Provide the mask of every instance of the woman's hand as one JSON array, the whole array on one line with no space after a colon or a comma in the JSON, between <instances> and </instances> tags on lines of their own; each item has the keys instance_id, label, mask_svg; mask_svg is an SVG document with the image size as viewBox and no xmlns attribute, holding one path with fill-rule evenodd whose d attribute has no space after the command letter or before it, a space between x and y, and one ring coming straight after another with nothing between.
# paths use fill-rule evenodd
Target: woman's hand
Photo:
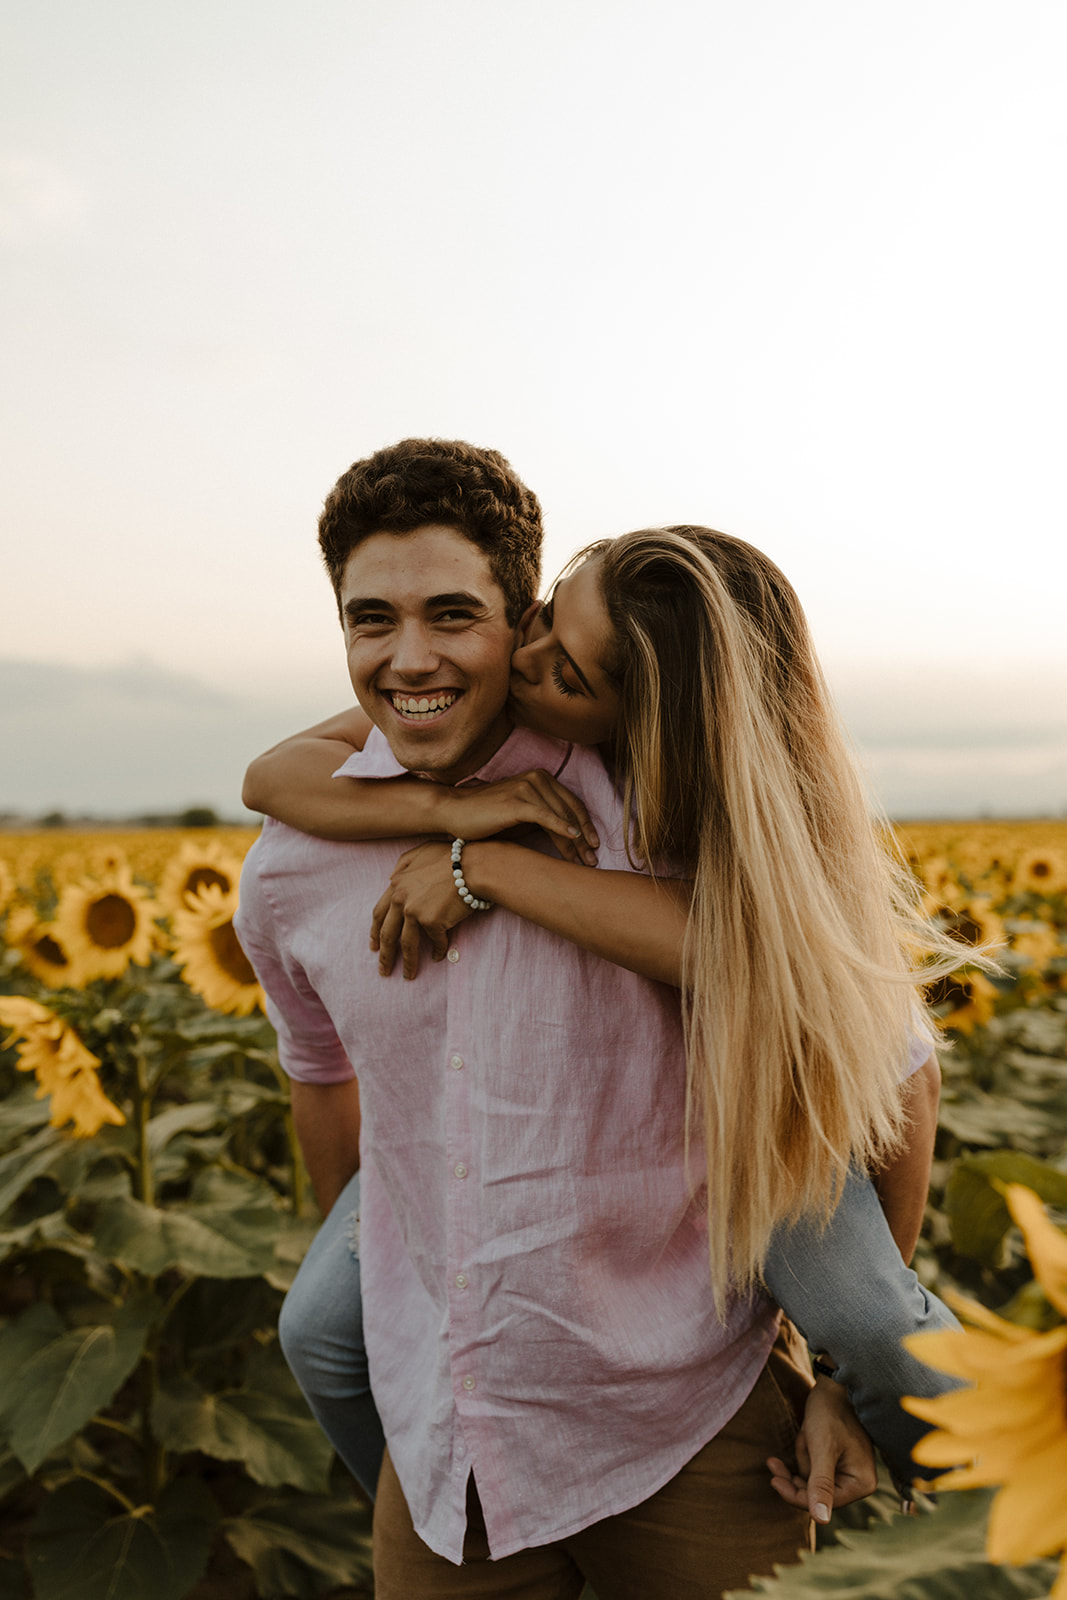
<instances>
[{"instance_id":1,"label":"woman's hand","mask_svg":"<svg viewBox=\"0 0 1067 1600\"><path fill-rule=\"evenodd\" d=\"M828 1523L835 1505L840 1508L873 1492L877 1486L877 1473L872 1443L857 1419L843 1387L833 1379L819 1374L806 1402L803 1424L795 1444L799 1472L793 1474L785 1462L771 1457L767 1463L772 1475L772 1485L782 1499L795 1506L806 1507L817 1522Z\"/></svg>"},{"instance_id":2,"label":"woman's hand","mask_svg":"<svg viewBox=\"0 0 1067 1600\"><path fill-rule=\"evenodd\" d=\"M562 859L595 867L598 836L583 802L545 770L536 769L491 784L447 789L439 807L442 825L456 837L481 840L513 828L539 827L550 834Z\"/></svg>"},{"instance_id":3,"label":"woman's hand","mask_svg":"<svg viewBox=\"0 0 1067 1600\"><path fill-rule=\"evenodd\" d=\"M391 975L399 947L404 979L414 979L418 970L421 934L428 936L433 961L443 960L448 950L448 930L475 913L459 896L452 873L450 844L428 840L401 855L391 876L389 886L374 908L369 947L379 953L379 974Z\"/></svg>"}]
</instances>

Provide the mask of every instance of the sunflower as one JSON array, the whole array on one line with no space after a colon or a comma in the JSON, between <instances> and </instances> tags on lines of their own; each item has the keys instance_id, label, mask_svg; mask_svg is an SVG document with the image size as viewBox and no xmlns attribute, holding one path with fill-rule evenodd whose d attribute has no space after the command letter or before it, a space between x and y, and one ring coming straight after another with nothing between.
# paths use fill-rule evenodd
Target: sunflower
<instances>
[{"instance_id":1,"label":"sunflower","mask_svg":"<svg viewBox=\"0 0 1067 1600\"><path fill-rule=\"evenodd\" d=\"M152 950L153 904L143 890L134 885L128 865L117 864L97 880L84 880L68 885L61 894L52 927L53 935L69 958L78 967L83 984L95 978L120 976L131 961L147 965Z\"/></svg>"},{"instance_id":2,"label":"sunflower","mask_svg":"<svg viewBox=\"0 0 1067 1600\"><path fill-rule=\"evenodd\" d=\"M973 948L1003 942L1005 937L1004 925L1000 917L992 911L990 896L974 896L968 903L951 910L947 907L942 908L939 919L948 933L961 942Z\"/></svg>"},{"instance_id":3,"label":"sunflower","mask_svg":"<svg viewBox=\"0 0 1067 1600\"><path fill-rule=\"evenodd\" d=\"M937 980L927 987L927 999L935 1011L940 1025L969 1034L977 1026L986 1024L993 1015L998 991L980 972L962 973L957 972Z\"/></svg>"},{"instance_id":4,"label":"sunflower","mask_svg":"<svg viewBox=\"0 0 1067 1600\"><path fill-rule=\"evenodd\" d=\"M186 840L167 864L157 890L157 899L161 911L172 915L187 908L186 897L197 893L200 889L214 885L227 894L238 885L242 864L216 841L195 842Z\"/></svg>"},{"instance_id":5,"label":"sunflower","mask_svg":"<svg viewBox=\"0 0 1067 1600\"><path fill-rule=\"evenodd\" d=\"M188 985L215 1009L240 1016L249 1015L257 1006L264 1009L264 996L253 969L240 945L233 923L238 898L236 886L227 893L216 884L209 884L186 896L186 907L174 914L175 943L174 956Z\"/></svg>"},{"instance_id":6,"label":"sunflower","mask_svg":"<svg viewBox=\"0 0 1067 1600\"><path fill-rule=\"evenodd\" d=\"M915 1459L926 1466L957 1466L929 1486L938 1489L1000 1486L992 1506L986 1548L991 1561L1019 1563L1060 1553L1067 1549L1067 1322L1041 1334L1011 1323L957 1295L952 1304L975 1328L911 1335L903 1342L927 1364L971 1382L973 1386L929 1399L906 1398L902 1403L908 1412L938 1426L915 1446ZM1023 1232L1031 1263L1048 1299L1058 1312L1067 1317L1067 1239L1049 1220L1037 1195L1020 1185L1008 1185L1005 1194L1013 1217ZM1067 1560L1063 1561L1050 1600L1067 1600Z\"/></svg>"},{"instance_id":7,"label":"sunflower","mask_svg":"<svg viewBox=\"0 0 1067 1600\"><path fill-rule=\"evenodd\" d=\"M1012 943L1013 951L1024 957L1039 971L1044 971L1061 951L1061 942L1057 928L1041 918L1035 918L1030 920L1015 922Z\"/></svg>"},{"instance_id":8,"label":"sunflower","mask_svg":"<svg viewBox=\"0 0 1067 1600\"><path fill-rule=\"evenodd\" d=\"M1016 862L1011 885L1013 893L1033 893L1048 895L1059 893L1067 889L1067 854L1057 849L1036 848L1023 853Z\"/></svg>"},{"instance_id":9,"label":"sunflower","mask_svg":"<svg viewBox=\"0 0 1067 1600\"><path fill-rule=\"evenodd\" d=\"M105 1122L121 1127L126 1122L123 1112L108 1099L101 1088L97 1072L100 1063L71 1028L45 1006L22 996L0 996L0 1023L12 1030L5 1044L18 1043L20 1071L34 1071L38 1084L36 1098L51 1097L50 1123L59 1128L72 1121L75 1136L93 1137Z\"/></svg>"},{"instance_id":10,"label":"sunflower","mask_svg":"<svg viewBox=\"0 0 1067 1600\"><path fill-rule=\"evenodd\" d=\"M922 908L932 916L946 908L958 909L966 900L967 892L960 882L956 871L945 856L939 855L923 859L919 865L919 876L925 891Z\"/></svg>"},{"instance_id":11,"label":"sunflower","mask_svg":"<svg viewBox=\"0 0 1067 1600\"><path fill-rule=\"evenodd\" d=\"M0 856L0 913L7 906L15 891L15 880L7 861Z\"/></svg>"},{"instance_id":12,"label":"sunflower","mask_svg":"<svg viewBox=\"0 0 1067 1600\"><path fill-rule=\"evenodd\" d=\"M56 938L53 926L40 920L32 909L22 906L13 909L9 914L6 938L8 946L18 953L22 965L40 981L50 987L79 987L80 977L74 965Z\"/></svg>"}]
</instances>

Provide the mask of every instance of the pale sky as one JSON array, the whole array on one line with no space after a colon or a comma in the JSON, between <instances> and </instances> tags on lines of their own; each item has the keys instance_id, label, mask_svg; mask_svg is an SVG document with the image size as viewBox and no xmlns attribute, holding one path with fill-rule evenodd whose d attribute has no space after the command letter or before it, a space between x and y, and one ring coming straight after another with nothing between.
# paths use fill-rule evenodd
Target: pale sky
<instances>
[{"instance_id":1,"label":"pale sky","mask_svg":"<svg viewBox=\"0 0 1067 1600\"><path fill-rule=\"evenodd\" d=\"M1065 511L1067 8L1060 0L745 0L309 0L300 7L264 0L9 0L0 10L0 236L5 466L0 493L5 543L0 672L0 808L141 808L205 800L235 812L241 767L259 746L349 698L333 605L314 547L321 499L351 460L408 433L467 438L501 449L542 498L549 536L546 578L588 539L654 523L703 521L753 540L781 563L802 596L841 704L884 802L899 813L1067 808L1067 517Z\"/></svg>"}]
</instances>

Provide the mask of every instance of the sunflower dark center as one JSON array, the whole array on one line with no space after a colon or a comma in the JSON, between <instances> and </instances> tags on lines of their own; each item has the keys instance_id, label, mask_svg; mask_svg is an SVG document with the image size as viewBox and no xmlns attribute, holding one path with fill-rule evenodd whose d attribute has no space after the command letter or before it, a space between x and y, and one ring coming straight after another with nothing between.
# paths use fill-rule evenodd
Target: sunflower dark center
<instances>
[{"instance_id":1,"label":"sunflower dark center","mask_svg":"<svg viewBox=\"0 0 1067 1600\"><path fill-rule=\"evenodd\" d=\"M110 892L90 902L86 915L85 926L90 938L97 947L107 949L119 948L129 942L136 930L136 916L133 908L125 896Z\"/></svg>"},{"instance_id":2,"label":"sunflower dark center","mask_svg":"<svg viewBox=\"0 0 1067 1600\"><path fill-rule=\"evenodd\" d=\"M231 888L231 881L228 876L211 867L203 866L191 869L183 884L183 894L195 894L203 887L215 885L219 887L227 894Z\"/></svg>"},{"instance_id":3,"label":"sunflower dark center","mask_svg":"<svg viewBox=\"0 0 1067 1600\"><path fill-rule=\"evenodd\" d=\"M1051 875L1051 869L1050 864L1046 861L1040 860L1033 863L1031 871L1033 877L1039 879L1047 877Z\"/></svg>"},{"instance_id":4,"label":"sunflower dark center","mask_svg":"<svg viewBox=\"0 0 1067 1600\"><path fill-rule=\"evenodd\" d=\"M37 957L51 965L59 967L64 967L68 965L67 957L59 944L51 935L45 934L36 939L33 947Z\"/></svg>"},{"instance_id":5,"label":"sunflower dark center","mask_svg":"<svg viewBox=\"0 0 1067 1600\"><path fill-rule=\"evenodd\" d=\"M251 985L257 982L255 972L242 949L231 922L226 922L210 931L210 943L216 962L228 977L241 984Z\"/></svg>"},{"instance_id":6,"label":"sunflower dark center","mask_svg":"<svg viewBox=\"0 0 1067 1600\"><path fill-rule=\"evenodd\" d=\"M974 986L968 979L954 975L941 978L927 986L926 992L931 1005L947 1005L954 1011L962 1008L974 999Z\"/></svg>"}]
</instances>

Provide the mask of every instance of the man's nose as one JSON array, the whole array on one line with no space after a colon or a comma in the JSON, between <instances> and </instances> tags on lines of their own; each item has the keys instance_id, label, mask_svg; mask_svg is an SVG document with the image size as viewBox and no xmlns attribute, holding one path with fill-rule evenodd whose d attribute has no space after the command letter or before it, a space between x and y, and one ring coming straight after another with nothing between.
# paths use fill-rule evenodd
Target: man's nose
<instances>
[{"instance_id":1,"label":"man's nose","mask_svg":"<svg viewBox=\"0 0 1067 1600\"><path fill-rule=\"evenodd\" d=\"M424 676L435 671L439 664L439 654L434 646L430 631L424 624L410 620L402 626L398 635L391 663L392 669L399 674L413 677Z\"/></svg>"}]
</instances>

